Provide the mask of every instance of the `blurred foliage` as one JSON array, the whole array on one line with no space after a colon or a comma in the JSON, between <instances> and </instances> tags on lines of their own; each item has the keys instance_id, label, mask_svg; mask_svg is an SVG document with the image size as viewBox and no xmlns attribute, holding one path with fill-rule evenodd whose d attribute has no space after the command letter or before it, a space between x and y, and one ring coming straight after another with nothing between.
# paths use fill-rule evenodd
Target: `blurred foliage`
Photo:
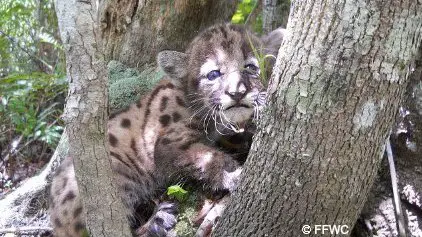
<instances>
[{"instance_id":1,"label":"blurred foliage","mask_svg":"<svg viewBox=\"0 0 422 237\"><path fill-rule=\"evenodd\" d=\"M261 34L262 34L262 12L260 9L260 1L258 0L242 0L238 5L235 14L232 16L231 23L236 24L245 24L250 26L256 33Z\"/></svg>"},{"instance_id":2,"label":"blurred foliage","mask_svg":"<svg viewBox=\"0 0 422 237\"><path fill-rule=\"evenodd\" d=\"M66 82L63 77L57 77L57 75L51 75L39 72L35 72L30 74L14 74L1 79L0 82L0 91L2 91L0 107L1 123L4 129L8 129L9 132L12 132L18 136L22 136L27 139L33 139L42 141L54 148L60 137L62 129L60 118L61 110L61 106L59 102L55 101L58 97L63 96L66 89Z\"/></svg>"},{"instance_id":3,"label":"blurred foliage","mask_svg":"<svg viewBox=\"0 0 422 237\"><path fill-rule=\"evenodd\" d=\"M23 158L28 161L33 159L38 160L42 157L44 152L50 153L55 147L62 133L63 125L60 116L62 112L67 84L65 80L65 68L64 53L59 38L57 20L54 8L54 0L0 0L0 153L0 169L1 173L12 163L21 163ZM5 175L0 175L0 183L8 179Z\"/></svg>"},{"instance_id":4,"label":"blurred foliage","mask_svg":"<svg viewBox=\"0 0 422 237\"><path fill-rule=\"evenodd\" d=\"M60 44L58 42L58 32L57 21L52 0L2 0L0 3L0 78L12 73L26 73L36 71L51 73L58 70L63 72L64 64L64 59Z\"/></svg>"},{"instance_id":5,"label":"blurred foliage","mask_svg":"<svg viewBox=\"0 0 422 237\"><path fill-rule=\"evenodd\" d=\"M247 18L252 11L255 7L255 6L258 2L258 0L242 0L238 5L235 13L232 18L232 23L237 24L243 24L246 22Z\"/></svg>"}]
</instances>

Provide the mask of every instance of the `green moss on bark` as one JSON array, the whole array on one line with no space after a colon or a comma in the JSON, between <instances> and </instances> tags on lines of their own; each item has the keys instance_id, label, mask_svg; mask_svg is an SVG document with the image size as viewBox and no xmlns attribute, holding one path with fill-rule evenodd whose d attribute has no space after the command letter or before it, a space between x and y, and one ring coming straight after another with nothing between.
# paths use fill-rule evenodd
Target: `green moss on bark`
<instances>
[{"instance_id":1,"label":"green moss on bark","mask_svg":"<svg viewBox=\"0 0 422 237\"><path fill-rule=\"evenodd\" d=\"M158 70L154 67L145 69L144 71L140 72L135 69L130 68L119 62L115 61L111 61L108 65L109 77L109 106L111 113L115 112L130 105L130 104L135 102L140 96L142 96L151 90L154 86L165 74L160 70Z\"/></svg>"}]
</instances>

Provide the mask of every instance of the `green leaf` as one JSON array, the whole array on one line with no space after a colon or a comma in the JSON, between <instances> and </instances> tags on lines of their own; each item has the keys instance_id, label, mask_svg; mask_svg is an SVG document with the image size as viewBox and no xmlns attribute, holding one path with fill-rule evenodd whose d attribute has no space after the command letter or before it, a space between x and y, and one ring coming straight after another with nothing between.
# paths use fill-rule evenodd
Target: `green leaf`
<instances>
[{"instance_id":1,"label":"green leaf","mask_svg":"<svg viewBox=\"0 0 422 237\"><path fill-rule=\"evenodd\" d=\"M185 190L179 185L172 185L167 188L167 194L168 196L176 198L177 200L181 202L185 200L186 200L188 192Z\"/></svg>"},{"instance_id":2,"label":"green leaf","mask_svg":"<svg viewBox=\"0 0 422 237\"><path fill-rule=\"evenodd\" d=\"M232 18L231 22L235 24L242 24L240 23L244 22L244 17L242 13L235 13Z\"/></svg>"}]
</instances>

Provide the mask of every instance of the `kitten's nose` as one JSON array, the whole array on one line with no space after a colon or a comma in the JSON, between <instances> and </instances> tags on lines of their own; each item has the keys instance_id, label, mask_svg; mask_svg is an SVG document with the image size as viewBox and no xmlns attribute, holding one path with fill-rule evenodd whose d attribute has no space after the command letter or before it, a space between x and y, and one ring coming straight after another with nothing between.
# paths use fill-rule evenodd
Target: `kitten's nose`
<instances>
[{"instance_id":1,"label":"kitten's nose","mask_svg":"<svg viewBox=\"0 0 422 237\"><path fill-rule=\"evenodd\" d=\"M226 94L230 96L230 99L231 97L234 101L239 102L245 97L246 93L245 92L247 91L243 91L239 92L239 91L234 92L230 92L226 91Z\"/></svg>"},{"instance_id":2,"label":"kitten's nose","mask_svg":"<svg viewBox=\"0 0 422 237\"><path fill-rule=\"evenodd\" d=\"M232 77L228 86L225 93L230 96L230 98L237 102L237 103L244 98L247 93L248 88L247 88L246 84L237 77L238 78L233 77L236 75L232 75ZM236 79L238 80L233 80Z\"/></svg>"}]
</instances>

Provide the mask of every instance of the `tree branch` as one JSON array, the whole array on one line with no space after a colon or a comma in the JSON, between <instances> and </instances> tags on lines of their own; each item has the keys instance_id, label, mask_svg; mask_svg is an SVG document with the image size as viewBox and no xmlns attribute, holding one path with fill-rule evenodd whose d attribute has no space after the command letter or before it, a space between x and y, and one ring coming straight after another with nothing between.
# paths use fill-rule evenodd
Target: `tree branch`
<instances>
[{"instance_id":1,"label":"tree branch","mask_svg":"<svg viewBox=\"0 0 422 237\"><path fill-rule=\"evenodd\" d=\"M405 222L403 212L401 206L398 188L398 180L396 171L394 161L393 155L390 142L390 137L389 137L386 142L386 151L388 159L391 180L393 192L394 201L394 205L396 214L396 217L397 221L396 221L398 232L400 237L406 237Z\"/></svg>"}]
</instances>

